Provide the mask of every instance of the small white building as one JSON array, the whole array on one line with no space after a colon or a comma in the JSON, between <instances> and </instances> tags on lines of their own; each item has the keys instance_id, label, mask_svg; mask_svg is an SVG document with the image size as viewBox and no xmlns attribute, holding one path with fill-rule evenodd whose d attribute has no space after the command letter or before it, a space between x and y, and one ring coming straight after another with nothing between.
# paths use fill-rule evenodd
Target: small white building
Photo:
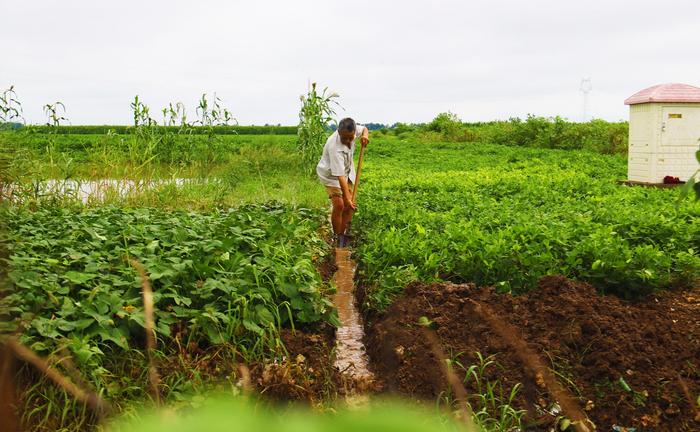
<instances>
[{"instance_id":1,"label":"small white building","mask_svg":"<svg viewBox=\"0 0 700 432\"><path fill-rule=\"evenodd\" d=\"M628 169L628 180L632 182L651 183L662 183L665 176L677 177L682 181L686 181L699 167L694 153L700 148L700 88L684 84L673 83L657 85L643 90L626 99L625 104L630 105Z\"/></svg>"}]
</instances>

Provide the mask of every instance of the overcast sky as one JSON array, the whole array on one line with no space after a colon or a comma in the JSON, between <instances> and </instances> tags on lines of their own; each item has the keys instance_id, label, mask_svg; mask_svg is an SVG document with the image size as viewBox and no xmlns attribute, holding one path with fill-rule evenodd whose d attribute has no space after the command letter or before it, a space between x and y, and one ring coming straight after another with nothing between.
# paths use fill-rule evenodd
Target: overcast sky
<instances>
[{"instance_id":1,"label":"overcast sky","mask_svg":"<svg viewBox=\"0 0 700 432\"><path fill-rule=\"evenodd\" d=\"M217 93L241 124L297 124L300 95L305 92L310 79L339 93L344 110L338 116L350 115L360 122L425 122L441 111L452 111L466 121L500 119L531 114L582 119L583 99L579 88L582 77L591 76L590 114L612 121L628 117L624 99L642 88L664 82L682 82L700 86L700 3L696 1L580 1L364 1L155 1L58 1L0 0L2 55L0 62L0 89L14 84L29 123L44 123L43 104L62 100L72 124L127 124L131 122L130 102L136 94L156 112L169 102L183 101L192 115L200 93Z\"/></svg>"}]
</instances>

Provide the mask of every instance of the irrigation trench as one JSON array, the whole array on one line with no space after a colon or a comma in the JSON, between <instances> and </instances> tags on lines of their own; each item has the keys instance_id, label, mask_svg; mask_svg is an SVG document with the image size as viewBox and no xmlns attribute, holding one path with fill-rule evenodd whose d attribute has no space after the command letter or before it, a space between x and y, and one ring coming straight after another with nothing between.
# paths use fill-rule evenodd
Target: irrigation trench
<instances>
[{"instance_id":1,"label":"irrigation trench","mask_svg":"<svg viewBox=\"0 0 700 432\"><path fill-rule=\"evenodd\" d=\"M356 307L354 293L354 279L356 264L351 258L350 248L335 247L335 254L337 270L334 276L336 291L333 301L337 309L340 325L336 331L336 355L335 366L343 373L357 383L369 383L374 381L374 376L368 367L369 361L363 342L364 330L362 319ZM595 429L569 392L562 386L542 362L537 354L524 342L517 329L499 321L487 307L473 300L469 300L476 306L475 310L514 351L538 383L547 390L562 407L564 412L573 420L572 426L576 432L588 432ZM440 343L431 332L429 339L434 339L433 348L441 351ZM368 401L363 394L363 400L354 402L349 398L347 402L363 404ZM458 379L458 387L465 391ZM445 356L438 353L437 358ZM473 430L473 426L467 429ZM365 387L361 385L357 388Z\"/></svg>"},{"instance_id":2,"label":"irrigation trench","mask_svg":"<svg viewBox=\"0 0 700 432\"><path fill-rule=\"evenodd\" d=\"M342 372L356 381L371 381L373 376L368 367L368 359L363 342L364 332L362 319L356 307L354 299L354 277L356 266L355 262L350 259L351 249L337 247L335 253L337 270L334 276L334 282L337 290L333 300L338 312L338 317L341 324L336 331L336 355L335 366Z\"/></svg>"}]
</instances>

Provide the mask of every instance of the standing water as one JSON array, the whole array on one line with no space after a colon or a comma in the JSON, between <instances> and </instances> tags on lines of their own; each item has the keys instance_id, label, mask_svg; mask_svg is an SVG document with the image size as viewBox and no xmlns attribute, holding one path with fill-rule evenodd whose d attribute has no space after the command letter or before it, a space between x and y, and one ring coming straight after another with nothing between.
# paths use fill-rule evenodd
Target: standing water
<instances>
[{"instance_id":1,"label":"standing water","mask_svg":"<svg viewBox=\"0 0 700 432\"><path fill-rule=\"evenodd\" d=\"M75 180L71 179L63 180L52 179L44 181L34 181L28 184L0 184L0 200L5 199L12 200L17 197L30 196L34 198L47 197L76 199L85 204L92 200L101 201L109 197L122 198L132 194L142 193L150 189L171 185L182 187L189 184L206 183L211 183L215 180L207 179L179 178L161 179L143 179L139 180L123 179L111 179L107 178L94 180Z\"/></svg>"},{"instance_id":2,"label":"standing water","mask_svg":"<svg viewBox=\"0 0 700 432\"><path fill-rule=\"evenodd\" d=\"M334 297L334 303L338 311L339 320L341 324L336 333L336 357L335 366L342 372L357 380L370 381L373 376L368 367L368 358L362 341L364 334L361 317L355 306L354 297L354 277L356 266L350 257L350 250L346 248L335 248L337 271L334 278L337 291Z\"/></svg>"}]
</instances>

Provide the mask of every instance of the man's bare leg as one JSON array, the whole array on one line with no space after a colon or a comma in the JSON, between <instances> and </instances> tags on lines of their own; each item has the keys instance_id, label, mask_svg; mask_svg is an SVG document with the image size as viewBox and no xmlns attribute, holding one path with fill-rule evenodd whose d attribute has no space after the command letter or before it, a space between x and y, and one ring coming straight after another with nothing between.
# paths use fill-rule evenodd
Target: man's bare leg
<instances>
[{"instance_id":1,"label":"man's bare leg","mask_svg":"<svg viewBox=\"0 0 700 432\"><path fill-rule=\"evenodd\" d=\"M342 221L343 233L348 235L347 231L348 229L354 213L354 210L351 208L345 208L342 213Z\"/></svg>"},{"instance_id":2,"label":"man's bare leg","mask_svg":"<svg viewBox=\"0 0 700 432\"><path fill-rule=\"evenodd\" d=\"M331 220L334 233L338 236L343 235L345 227L344 222L345 207L342 196L336 196L331 197L332 205L332 209Z\"/></svg>"}]
</instances>

